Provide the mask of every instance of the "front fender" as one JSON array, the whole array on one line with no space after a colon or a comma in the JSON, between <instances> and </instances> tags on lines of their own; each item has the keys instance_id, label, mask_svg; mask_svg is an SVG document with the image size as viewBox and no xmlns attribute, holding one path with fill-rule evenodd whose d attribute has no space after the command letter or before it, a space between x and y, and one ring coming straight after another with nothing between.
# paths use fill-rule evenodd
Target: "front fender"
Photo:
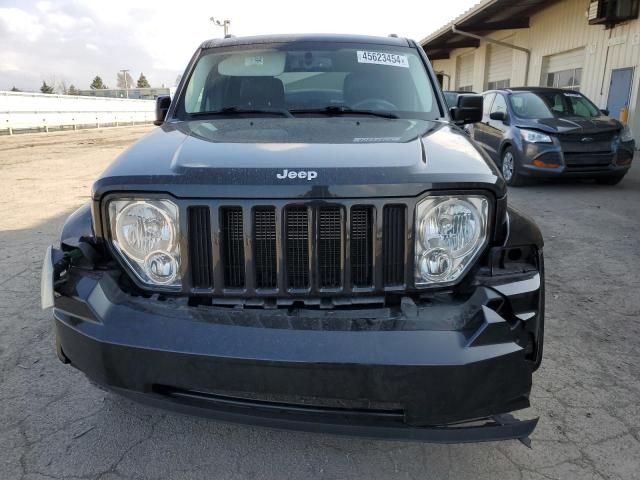
<instances>
[{"instance_id":1,"label":"front fender","mask_svg":"<svg viewBox=\"0 0 640 480\"><path fill-rule=\"evenodd\" d=\"M76 210L68 217L63 226L60 238L62 248L69 247L75 248L80 241L95 244L95 235L92 218L91 209L91 204L87 203Z\"/></svg>"},{"instance_id":2,"label":"front fender","mask_svg":"<svg viewBox=\"0 0 640 480\"><path fill-rule=\"evenodd\" d=\"M539 228L533 219L521 212L509 206L507 210L506 235L504 243L504 247L516 246L535 245L538 250L542 250L544 245L543 237Z\"/></svg>"}]
</instances>

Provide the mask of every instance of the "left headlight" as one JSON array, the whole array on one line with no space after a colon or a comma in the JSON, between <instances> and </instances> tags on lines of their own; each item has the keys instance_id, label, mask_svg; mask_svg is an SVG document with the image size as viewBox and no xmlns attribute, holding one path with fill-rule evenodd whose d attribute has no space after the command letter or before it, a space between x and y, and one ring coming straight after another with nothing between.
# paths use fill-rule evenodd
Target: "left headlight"
<instances>
[{"instance_id":1,"label":"left headlight","mask_svg":"<svg viewBox=\"0 0 640 480\"><path fill-rule=\"evenodd\" d=\"M417 230L415 245L415 283L418 288L436 284L448 284L457 281L476 258L486 244L488 233L489 202L485 196L432 196L417 204L415 225Z\"/></svg>"},{"instance_id":2,"label":"left headlight","mask_svg":"<svg viewBox=\"0 0 640 480\"><path fill-rule=\"evenodd\" d=\"M144 283L150 286L158 286L181 287L180 271L179 222L179 211L176 205L168 200L134 199L117 199L109 202L108 209L111 241L115 249L137 277Z\"/></svg>"}]
</instances>

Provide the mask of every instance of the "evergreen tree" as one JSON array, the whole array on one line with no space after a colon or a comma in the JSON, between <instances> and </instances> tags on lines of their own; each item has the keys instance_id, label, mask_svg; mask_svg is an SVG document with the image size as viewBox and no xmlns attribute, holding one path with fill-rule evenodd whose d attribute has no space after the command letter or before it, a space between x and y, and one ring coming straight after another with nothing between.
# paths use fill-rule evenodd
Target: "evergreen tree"
<instances>
[{"instance_id":1,"label":"evergreen tree","mask_svg":"<svg viewBox=\"0 0 640 480\"><path fill-rule=\"evenodd\" d=\"M70 84L68 88L67 94L70 95L79 95L80 92L79 91L73 84Z\"/></svg>"},{"instance_id":2,"label":"evergreen tree","mask_svg":"<svg viewBox=\"0 0 640 480\"><path fill-rule=\"evenodd\" d=\"M90 88L95 90L98 89L105 89L109 88L103 83L103 81L100 76L96 76L90 85Z\"/></svg>"},{"instance_id":3,"label":"evergreen tree","mask_svg":"<svg viewBox=\"0 0 640 480\"><path fill-rule=\"evenodd\" d=\"M143 73L141 73L139 78L137 81L137 88L150 88L150 85L147 79Z\"/></svg>"},{"instance_id":4,"label":"evergreen tree","mask_svg":"<svg viewBox=\"0 0 640 480\"><path fill-rule=\"evenodd\" d=\"M42 85L40 89L41 92L47 94L51 94L54 92L54 88L46 83L47 82L43 80Z\"/></svg>"}]
</instances>

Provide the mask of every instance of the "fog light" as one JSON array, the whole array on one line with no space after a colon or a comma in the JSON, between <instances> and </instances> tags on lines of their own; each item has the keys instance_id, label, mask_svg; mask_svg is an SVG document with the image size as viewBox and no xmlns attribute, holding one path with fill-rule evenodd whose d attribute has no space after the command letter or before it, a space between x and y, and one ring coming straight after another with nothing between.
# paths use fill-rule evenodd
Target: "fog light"
<instances>
[{"instance_id":1,"label":"fog light","mask_svg":"<svg viewBox=\"0 0 640 480\"><path fill-rule=\"evenodd\" d=\"M424 253L421 258L419 264L420 272L423 277L433 280L438 280L448 275L452 266L452 259L447 250L440 248L434 248Z\"/></svg>"},{"instance_id":2,"label":"fog light","mask_svg":"<svg viewBox=\"0 0 640 480\"><path fill-rule=\"evenodd\" d=\"M537 167L544 168L557 168L561 166L558 164L552 163L548 163L543 160L539 159L535 159L532 164Z\"/></svg>"},{"instance_id":3,"label":"fog light","mask_svg":"<svg viewBox=\"0 0 640 480\"><path fill-rule=\"evenodd\" d=\"M157 251L149 254L145 260L145 269L148 276L155 282L159 284L169 284L176 278L177 272L177 262L175 258L165 252Z\"/></svg>"}]
</instances>

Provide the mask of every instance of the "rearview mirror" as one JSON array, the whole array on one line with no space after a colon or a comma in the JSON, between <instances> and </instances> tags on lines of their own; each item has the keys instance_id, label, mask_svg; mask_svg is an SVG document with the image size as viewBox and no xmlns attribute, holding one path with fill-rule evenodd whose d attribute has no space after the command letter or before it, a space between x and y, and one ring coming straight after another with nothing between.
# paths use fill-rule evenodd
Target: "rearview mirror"
<instances>
[{"instance_id":1,"label":"rearview mirror","mask_svg":"<svg viewBox=\"0 0 640 480\"><path fill-rule=\"evenodd\" d=\"M490 119L493 120L505 122L507 118L506 112L502 111L495 111L490 113Z\"/></svg>"},{"instance_id":2,"label":"rearview mirror","mask_svg":"<svg viewBox=\"0 0 640 480\"><path fill-rule=\"evenodd\" d=\"M169 108L171 103L171 96L158 96L156 100L156 104L154 125L158 126L163 124L167 114Z\"/></svg>"},{"instance_id":3,"label":"rearview mirror","mask_svg":"<svg viewBox=\"0 0 640 480\"><path fill-rule=\"evenodd\" d=\"M481 95L463 94L457 98L457 106L450 109L450 114L454 122L459 125L463 125L480 122L482 120L483 112L483 98Z\"/></svg>"}]
</instances>

